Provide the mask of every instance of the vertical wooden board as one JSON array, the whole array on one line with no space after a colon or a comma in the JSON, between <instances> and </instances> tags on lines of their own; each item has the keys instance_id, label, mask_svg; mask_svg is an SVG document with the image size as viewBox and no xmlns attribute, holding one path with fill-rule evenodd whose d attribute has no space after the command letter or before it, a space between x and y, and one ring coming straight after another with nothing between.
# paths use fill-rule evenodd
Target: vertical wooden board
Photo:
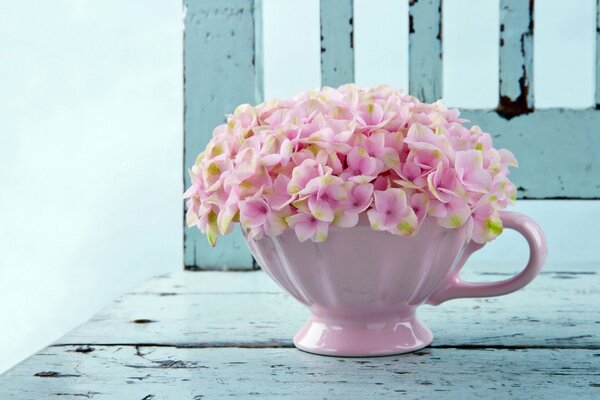
<instances>
[{"instance_id":1,"label":"vertical wooden board","mask_svg":"<svg viewBox=\"0 0 600 400\"><path fill-rule=\"evenodd\" d=\"M499 99L498 112L509 118L518 115L529 112L534 108L533 71L533 35L534 13L534 1L500 0L500 6L499 83Z\"/></svg>"},{"instance_id":2,"label":"vertical wooden board","mask_svg":"<svg viewBox=\"0 0 600 400\"><path fill-rule=\"evenodd\" d=\"M225 2L217 0L183 0L186 8L184 42L184 151L185 183L187 188L191 183L186 169L192 166L197 155L205 146L211 137L213 128L225 121L224 114L233 112L236 106L242 103L255 103L260 92L256 90L257 81L254 0L229 0ZM251 256L238 229L231 234L220 238L215 249L210 248L205 237L198 230L185 228L184 261L186 267L195 268L224 268L251 269L253 264Z\"/></svg>"},{"instance_id":3,"label":"vertical wooden board","mask_svg":"<svg viewBox=\"0 0 600 400\"><path fill-rule=\"evenodd\" d=\"M600 107L600 0L597 0L596 13L596 66L595 64L596 79L595 100L596 108Z\"/></svg>"},{"instance_id":4,"label":"vertical wooden board","mask_svg":"<svg viewBox=\"0 0 600 400\"><path fill-rule=\"evenodd\" d=\"M504 147L514 152L519 162L519 167L511 170L510 177L517 187L518 197L535 199L554 198L562 199L567 198L600 199L600 160L595 152L600 146L600 111L592 109L582 110L554 109L543 109L523 116L507 117L495 111L465 110L461 111L462 116L492 135L495 147L500 148Z\"/></svg>"},{"instance_id":5,"label":"vertical wooden board","mask_svg":"<svg viewBox=\"0 0 600 400\"><path fill-rule=\"evenodd\" d=\"M254 20L255 50L254 62L256 79L255 86L255 102L258 103L264 101L264 52L263 37L264 33L263 20L263 0L254 0Z\"/></svg>"},{"instance_id":6,"label":"vertical wooden board","mask_svg":"<svg viewBox=\"0 0 600 400\"><path fill-rule=\"evenodd\" d=\"M353 7L353 0L320 0L321 51L321 79L322 85L334 87L347 83L354 82Z\"/></svg>"},{"instance_id":7,"label":"vertical wooden board","mask_svg":"<svg viewBox=\"0 0 600 400\"><path fill-rule=\"evenodd\" d=\"M432 102L442 97L442 0L409 0L409 93L426 102Z\"/></svg>"}]
</instances>

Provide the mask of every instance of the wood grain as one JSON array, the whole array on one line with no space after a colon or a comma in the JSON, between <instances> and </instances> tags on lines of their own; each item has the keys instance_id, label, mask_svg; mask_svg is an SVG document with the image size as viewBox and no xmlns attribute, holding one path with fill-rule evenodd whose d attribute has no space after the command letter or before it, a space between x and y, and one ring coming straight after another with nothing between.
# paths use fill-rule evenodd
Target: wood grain
<instances>
[{"instance_id":1,"label":"wood grain","mask_svg":"<svg viewBox=\"0 0 600 400\"><path fill-rule=\"evenodd\" d=\"M498 399L510 398L591 399L598 395L600 380L598 373L598 350L499 350L425 349L409 355L363 359L359 358L344 359L311 355L294 349L183 349L170 347L98 346L86 347L69 346L48 348L0 377L0 399L35 399L71 398L114 399L212 399L216 398L321 399L423 398Z\"/></svg>"},{"instance_id":2,"label":"wood grain","mask_svg":"<svg viewBox=\"0 0 600 400\"><path fill-rule=\"evenodd\" d=\"M51 346L39 352L0 377L0 399L28 399L53 398L133 399L272 398L335 398L358 399L386 397L433 398L443 395L447 398L595 398L600 387L599 288L599 265L583 265L567 269L550 266L527 288L509 296L491 299L468 299L452 301L437 307L423 307L420 316L437 334L432 347L408 355L374 358L340 358L311 355L292 348L291 337L308 312L280 290L263 272L181 272L152 279L107 307L88 322ZM471 265L466 268L464 279L478 281L504 279L518 268L514 266L502 271Z\"/></svg>"}]
</instances>

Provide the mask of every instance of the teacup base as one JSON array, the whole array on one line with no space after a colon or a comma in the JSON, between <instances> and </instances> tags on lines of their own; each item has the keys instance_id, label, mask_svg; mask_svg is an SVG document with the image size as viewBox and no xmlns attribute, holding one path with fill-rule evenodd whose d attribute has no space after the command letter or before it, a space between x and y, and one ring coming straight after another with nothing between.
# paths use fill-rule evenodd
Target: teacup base
<instances>
[{"instance_id":1,"label":"teacup base","mask_svg":"<svg viewBox=\"0 0 600 400\"><path fill-rule=\"evenodd\" d=\"M313 314L294 337L294 343L297 348L304 351L316 354L332 356L351 357L380 356L401 354L415 351L424 348L431 344L433 336L430 330L413 315L409 317L392 316L374 321L347 320L331 319Z\"/></svg>"}]
</instances>

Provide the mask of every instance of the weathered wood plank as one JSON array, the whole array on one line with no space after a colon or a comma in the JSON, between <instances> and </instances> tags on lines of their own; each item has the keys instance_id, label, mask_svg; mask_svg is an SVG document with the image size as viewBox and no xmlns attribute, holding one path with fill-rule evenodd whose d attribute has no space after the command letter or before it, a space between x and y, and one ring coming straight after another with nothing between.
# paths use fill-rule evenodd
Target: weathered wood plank
<instances>
[{"instance_id":1,"label":"weathered wood plank","mask_svg":"<svg viewBox=\"0 0 600 400\"><path fill-rule=\"evenodd\" d=\"M58 344L100 343L155 344L200 347L223 346L291 346L291 338L307 317L309 311L275 286L263 272L233 273L181 272L178 278L160 278L142 287L140 291L126 296L99 313L90 321L59 340ZM419 317L435 332L433 347L462 346L600 348L600 311L597 306L600 299L600 275L597 270L546 272L525 289L508 296L486 299L465 299L448 302L436 308L423 305L419 311ZM506 279L504 274L478 273L469 267L464 279L475 281Z\"/></svg>"},{"instance_id":2,"label":"weathered wood plank","mask_svg":"<svg viewBox=\"0 0 600 400\"><path fill-rule=\"evenodd\" d=\"M463 110L462 116L493 135L495 146L508 148L515 153L520 165L511 172L511 180L518 186L518 197L523 198L600 198L600 161L594 149L600 148L600 111L592 109L586 110L546 109L508 119L495 111Z\"/></svg>"},{"instance_id":3,"label":"weathered wood plank","mask_svg":"<svg viewBox=\"0 0 600 400\"><path fill-rule=\"evenodd\" d=\"M442 97L442 69L443 65L442 42L442 0L409 0L409 93L426 102L433 102Z\"/></svg>"},{"instance_id":4,"label":"weathered wood plank","mask_svg":"<svg viewBox=\"0 0 600 400\"><path fill-rule=\"evenodd\" d=\"M257 81L260 82L256 60L254 0L232 0L225 2L217 0L205 0L201 1L183 0L186 8L184 43L184 172L192 165L197 155L205 146L211 136L213 128L224 121L224 114L232 112L238 104L257 101ZM185 252L184 259L186 267L203 268L252 268L252 258L245 245L240 230L220 239L218 248L211 250L208 244L206 238L194 229L185 229ZM186 188L190 183L189 176L185 172L185 182Z\"/></svg>"},{"instance_id":5,"label":"weathered wood plank","mask_svg":"<svg viewBox=\"0 0 600 400\"><path fill-rule=\"evenodd\" d=\"M509 118L518 115L530 112L534 108L533 71L533 35L534 13L534 0L526 1L500 0L500 18L499 87L500 93L498 111Z\"/></svg>"},{"instance_id":6,"label":"weathered wood plank","mask_svg":"<svg viewBox=\"0 0 600 400\"><path fill-rule=\"evenodd\" d=\"M0 398L35 399L49 398L142 399L260 398L295 399L319 398L369 399L382 397L433 398L440 396L465 399L526 397L533 398L567 398L588 399L597 398L600 382L598 374L599 360L596 350L496 350L425 349L413 354L365 359L360 358L344 359L311 355L294 349L181 349L169 347L98 346L80 347L49 347L0 377Z\"/></svg>"},{"instance_id":7,"label":"weathered wood plank","mask_svg":"<svg viewBox=\"0 0 600 400\"><path fill-rule=\"evenodd\" d=\"M323 86L337 87L342 84L354 82L354 52L353 33L354 29L353 24L353 0L320 0L321 54L321 81Z\"/></svg>"}]
</instances>

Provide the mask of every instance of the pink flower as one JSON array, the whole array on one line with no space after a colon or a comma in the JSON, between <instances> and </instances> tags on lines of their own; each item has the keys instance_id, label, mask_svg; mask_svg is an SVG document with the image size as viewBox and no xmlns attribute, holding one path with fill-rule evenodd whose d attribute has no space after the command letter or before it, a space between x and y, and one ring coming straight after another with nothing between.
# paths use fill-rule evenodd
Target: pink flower
<instances>
[{"instance_id":1,"label":"pink flower","mask_svg":"<svg viewBox=\"0 0 600 400\"><path fill-rule=\"evenodd\" d=\"M263 198L259 197L255 197L244 200L239 203L240 217L240 222L243 228L247 230L249 238L254 239L260 239L265 233L269 236L276 236L282 233L287 227L286 218L291 215L291 211L288 206L280 210L273 210Z\"/></svg>"},{"instance_id":2,"label":"pink flower","mask_svg":"<svg viewBox=\"0 0 600 400\"><path fill-rule=\"evenodd\" d=\"M490 189L492 180L491 175L488 171L483 168L483 156L480 150L468 150L466 151L461 151L456 153L455 160L456 175L464 187L471 191L483 193Z\"/></svg>"},{"instance_id":3,"label":"pink flower","mask_svg":"<svg viewBox=\"0 0 600 400\"><path fill-rule=\"evenodd\" d=\"M450 201L446 203L442 203L435 200L432 200L430 204L430 209L433 214L437 214L439 226L440 225L447 228L458 228L464 225L469 219L471 211L467 200L459 197L450 198Z\"/></svg>"},{"instance_id":4,"label":"pink flower","mask_svg":"<svg viewBox=\"0 0 600 400\"><path fill-rule=\"evenodd\" d=\"M341 204L341 202L347 198L347 194L343 187L343 181L338 177L330 175L330 171L323 172L321 168L319 176L312 179L306 184L305 188L298 193L300 198L307 201L308 207L312 215L319 220L326 222L332 222L335 216L335 211Z\"/></svg>"},{"instance_id":5,"label":"pink flower","mask_svg":"<svg viewBox=\"0 0 600 400\"><path fill-rule=\"evenodd\" d=\"M451 168L444 169L440 162L435 170L428 174L427 178L428 188L433 197L443 203L447 203L454 197L459 197L462 191L462 188L456 176L456 171Z\"/></svg>"},{"instance_id":6,"label":"pink flower","mask_svg":"<svg viewBox=\"0 0 600 400\"><path fill-rule=\"evenodd\" d=\"M410 205L414 212L417 218L418 223L419 227L427 215L429 207L430 200L428 196L424 193L415 192L411 195L410 200Z\"/></svg>"},{"instance_id":7,"label":"pink flower","mask_svg":"<svg viewBox=\"0 0 600 400\"><path fill-rule=\"evenodd\" d=\"M372 229L377 230L383 230L402 235L410 235L414 233L418 225L417 216L408 204L405 192L401 189L396 189L392 188L384 191L374 191L374 201L375 207L367 212Z\"/></svg>"},{"instance_id":8,"label":"pink flower","mask_svg":"<svg viewBox=\"0 0 600 400\"><path fill-rule=\"evenodd\" d=\"M383 170L384 164L380 159L370 156L364 147L356 146L347 154L346 161L348 168L339 176L342 178L364 183L369 182L376 178L379 173Z\"/></svg>"},{"instance_id":9,"label":"pink flower","mask_svg":"<svg viewBox=\"0 0 600 400\"><path fill-rule=\"evenodd\" d=\"M292 172L292 176L288 184L287 190L289 194L297 194L304 189L308 182L319 175L319 164L312 159L305 159L301 164L294 168Z\"/></svg>"},{"instance_id":10,"label":"pink flower","mask_svg":"<svg viewBox=\"0 0 600 400\"><path fill-rule=\"evenodd\" d=\"M286 222L293 228L300 242L304 242L310 238L315 242L322 242L326 240L328 236L329 223L320 220L310 214L304 213L301 212L286 218Z\"/></svg>"},{"instance_id":11,"label":"pink flower","mask_svg":"<svg viewBox=\"0 0 600 400\"><path fill-rule=\"evenodd\" d=\"M210 244L215 245L219 234L226 235L238 221L249 239L257 240L265 235L276 237L291 226L300 240L326 240L329 225L351 227L357 225L360 215L366 213L373 228L400 235L414 234L426 218L431 218L441 226L451 229L464 227L476 242L492 241L501 231L502 225L497 212L516 199L516 187L508 178L509 168L518 165L511 151L493 148L492 136L476 126L467 127L457 110L447 109L440 100L430 105L387 86L364 88L350 84L302 93L291 99L269 100L255 106L243 103L227 118L227 122L216 127L208 144L189 171L191 185L184 194L187 207L186 222L206 233Z\"/></svg>"},{"instance_id":12,"label":"pink flower","mask_svg":"<svg viewBox=\"0 0 600 400\"><path fill-rule=\"evenodd\" d=\"M344 210L348 213L359 214L363 212L371 205L373 198L373 184L355 184L349 182L350 190L348 190L348 194L346 199L343 205Z\"/></svg>"},{"instance_id":13,"label":"pink flower","mask_svg":"<svg viewBox=\"0 0 600 400\"><path fill-rule=\"evenodd\" d=\"M490 241L497 237L503 230L502 222L497 212L490 203L484 203L475 208L472 215L473 225L472 240L478 243L485 243Z\"/></svg>"},{"instance_id":14,"label":"pink flower","mask_svg":"<svg viewBox=\"0 0 600 400\"><path fill-rule=\"evenodd\" d=\"M290 195L288 192L288 187L290 180L286 175L280 174L274 179L273 184L270 188L266 188L263 192L265 198L270 205L273 209L278 210L290 204L296 197L295 195Z\"/></svg>"},{"instance_id":15,"label":"pink flower","mask_svg":"<svg viewBox=\"0 0 600 400\"><path fill-rule=\"evenodd\" d=\"M400 163L398 147L402 148L402 142L398 143L399 138L392 135L392 133L382 130L378 130L371 133L367 139L367 147L369 154L382 162L383 164L382 172L383 172L396 167ZM390 142L395 147L389 147L386 145Z\"/></svg>"}]
</instances>

